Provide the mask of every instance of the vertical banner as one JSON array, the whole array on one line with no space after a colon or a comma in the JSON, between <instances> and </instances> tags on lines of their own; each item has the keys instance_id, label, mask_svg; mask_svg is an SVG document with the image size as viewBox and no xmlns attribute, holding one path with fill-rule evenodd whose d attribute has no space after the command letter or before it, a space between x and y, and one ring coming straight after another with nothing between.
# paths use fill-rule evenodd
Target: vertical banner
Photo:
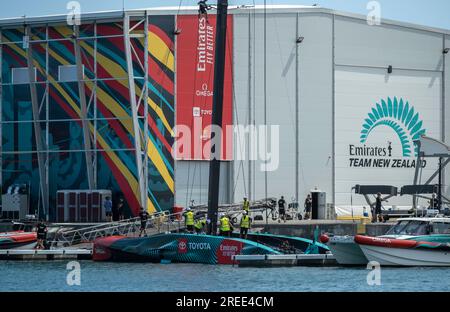
<instances>
[{"instance_id":1,"label":"vertical banner","mask_svg":"<svg viewBox=\"0 0 450 312\"><path fill-rule=\"evenodd\" d=\"M177 96L176 115L177 135L175 157L179 160L210 160L210 140L212 119L215 45L216 27L216 15L210 15L206 16L186 15L177 17L177 27L181 32L177 38ZM232 160L232 124L233 120L232 111L232 71L233 49L232 45L233 31L232 15L228 16L224 90L222 134L221 160Z\"/></svg>"}]
</instances>

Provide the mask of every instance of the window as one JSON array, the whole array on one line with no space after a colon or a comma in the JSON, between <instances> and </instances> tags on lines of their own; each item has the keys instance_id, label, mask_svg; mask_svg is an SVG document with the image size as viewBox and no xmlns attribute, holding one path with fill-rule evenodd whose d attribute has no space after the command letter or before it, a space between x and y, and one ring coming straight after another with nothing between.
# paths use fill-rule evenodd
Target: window
<instances>
[{"instance_id":1,"label":"window","mask_svg":"<svg viewBox=\"0 0 450 312\"><path fill-rule=\"evenodd\" d=\"M58 81L61 82L75 82L78 80L77 77L77 66L75 65L60 65L58 68L58 76L59 74ZM83 76L83 80L84 78L84 64L82 68Z\"/></svg>"},{"instance_id":2,"label":"window","mask_svg":"<svg viewBox=\"0 0 450 312\"><path fill-rule=\"evenodd\" d=\"M440 222L436 222L434 223L433 224L433 229L434 234L450 234L450 223Z\"/></svg>"},{"instance_id":3,"label":"window","mask_svg":"<svg viewBox=\"0 0 450 312\"><path fill-rule=\"evenodd\" d=\"M428 222L420 221L400 221L400 222L388 231L387 235L413 235L411 236L427 235L427 228Z\"/></svg>"},{"instance_id":4,"label":"window","mask_svg":"<svg viewBox=\"0 0 450 312\"><path fill-rule=\"evenodd\" d=\"M29 78L28 67L21 67L17 68L12 68L12 83L15 84L26 84L30 83ZM36 81L36 77L37 71L36 73L36 68L34 68L34 82Z\"/></svg>"}]
</instances>

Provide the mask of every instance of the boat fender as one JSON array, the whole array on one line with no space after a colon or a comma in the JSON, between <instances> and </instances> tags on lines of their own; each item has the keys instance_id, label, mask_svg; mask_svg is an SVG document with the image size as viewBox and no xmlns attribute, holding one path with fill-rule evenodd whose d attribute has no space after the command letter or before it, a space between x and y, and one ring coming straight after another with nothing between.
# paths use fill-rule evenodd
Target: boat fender
<instances>
[{"instance_id":1,"label":"boat fender","mask_svg":"<svg viewBox=\"0 0 450 312\"><path fill-rule=\"evenodd\" d=\"M329 242L329 238L328 235L324 234L323 234L319 237L319 241L324 244L327 244Z\"/></svg>"}]
</instances>

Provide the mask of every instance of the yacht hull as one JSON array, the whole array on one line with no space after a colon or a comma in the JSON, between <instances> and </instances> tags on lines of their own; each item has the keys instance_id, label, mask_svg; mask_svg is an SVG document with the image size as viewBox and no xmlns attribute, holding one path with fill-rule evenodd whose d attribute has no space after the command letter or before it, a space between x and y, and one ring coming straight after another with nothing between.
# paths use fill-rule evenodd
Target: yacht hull
<instances>
[{"instance_id":1,"label":"yacht hull","mask_svg":"<svg viewBox=\"0 0 450 312\"><path fill-rule=\"evenodd\" d=\"M23 248L35 245L37 240L37 236L35 232L31 232L15 231L17 232L0 233L0 249L10 249Z\"/></svg>"},{"instance_id":2,"label":"yacht hull","mask_svg":"<svg viewBox=\"0 0 450 312\"><path fill-rule=\"evenodd\" d=\"M413 267L417 266L432 267L450 267L450 244L446 243L438 243L422 241L403 240L357 236L355 240L360 246L361 249L368 260L377 262L382 266L406 266Z\"/></svg>"},{"instance_id":3,"label":"yacht hull","mask_svg":"<svg viewBox=\"0 0 450 312\"><path fill-rule=\"evenodd\" d=\"M368 261L361 248L358 244L354 242L354 236L347 236L345 237L334 237L330 238L328 245L337 262L341 265L352 266L363 266L367 265Z\"/></svg>"},{"instance_id":4,"label":"yacht hull","mask_svg":"<svg viewBox=\"0 0 450 312\"><path fill-rule=\"evenodd\" d=\"M135 238L130 238L119 236L115 236L97 239L94 243L93 261L100 261L152 262L196 263L211 264L234 264L233 256L241 254L249 255L272 254L280 254L272 248L250 241L234 238L228 238L215 236L184 234L160 234L151 237Z\"/></svg>"}]
</instances>

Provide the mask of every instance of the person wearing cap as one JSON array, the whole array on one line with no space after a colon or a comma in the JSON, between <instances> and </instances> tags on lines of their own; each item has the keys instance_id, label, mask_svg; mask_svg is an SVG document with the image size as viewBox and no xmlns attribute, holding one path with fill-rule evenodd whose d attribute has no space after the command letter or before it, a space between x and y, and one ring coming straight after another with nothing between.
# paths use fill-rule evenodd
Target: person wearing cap
<instances>
[{"instance_id":1,"label":"person wearing cap","mask_svg":"<svg viewBox=\"0 0 450 312\"><path fill-rule=\"evenodd\" d=\"M200 234L204 233L205 225L206 227L207 222L205 218L203 218L195 222L194 226L196 234Z\"/></svg>"},{"instance_id":2,"label":"person wearing cap","mask_svg":"<svg viewBox=\"0 0 450 312\"><path fill-rule=\"evenodd\" d=\"M193 233L194 231L194 222L195 224L194 218L194 214L191 209L192 208L187 208L187 212L184 214L185 218L185 222L187 230L189 233Z\"/></svg>"},{"instance_id":3,"label":"person wearing cap","mask_svg":"<svg viewBox=\"0 0 450 312\"><path fill-rule=\"evenodd\" d=\"M243 208L244 211L247 211L247 215L249 213L250 207L250 203L246 197L244 197Z\"/></svg>"},{"instance_id":4,"label":"person wearing cap","mask_svg":"<svg viewBox=\"0 0 450 312\"><path fill-rule=\"evenodd\" d=\"M225 215L222 215L219 221L219 226L220 236L230 237L231 233L231 227L229 218Z\"/></svg>"},{"instance_id":5,"label":"person wearing cap","mask_svg":"<svg viewBox=\"0 0 450 312\"><path fill-rule=\"evenodd\" d=\"M251 219L248 215L247 211L245 210L244 209L243 214L240 223L240 238L245 239L247 239L248 230L250 229L251 223Z\"/></svg>"}]
</instances>

